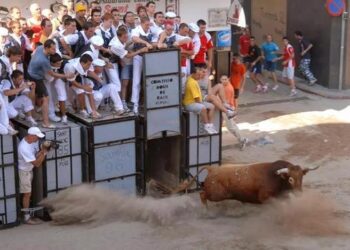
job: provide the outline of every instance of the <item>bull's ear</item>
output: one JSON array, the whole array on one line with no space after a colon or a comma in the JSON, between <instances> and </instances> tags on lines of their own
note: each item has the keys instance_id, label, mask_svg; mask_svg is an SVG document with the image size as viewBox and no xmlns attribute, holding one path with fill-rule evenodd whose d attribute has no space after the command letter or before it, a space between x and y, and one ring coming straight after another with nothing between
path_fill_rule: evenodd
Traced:
<instances>
[{"instance_id":1,"label":"bull's ear","mask_svg":"<svg viewBox=\"0 0 350 250\"><path fill-rule=\"evenodd\" d=\"M309 169L303 169L303 175L306 175L309 171Z\"/></svg>"}]
</instances>

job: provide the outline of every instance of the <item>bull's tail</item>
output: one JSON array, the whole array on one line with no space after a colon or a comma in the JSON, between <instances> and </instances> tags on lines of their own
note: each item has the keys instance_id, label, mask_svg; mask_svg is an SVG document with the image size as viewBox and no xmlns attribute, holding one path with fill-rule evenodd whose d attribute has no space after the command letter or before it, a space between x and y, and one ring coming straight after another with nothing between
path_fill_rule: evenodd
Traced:
<instances>
[{"instance_id":1,"label":"bull's tail","mask_svg":"<svg viewBox=\"0 0 350 250\"><path fill-rule=\"evenodd\" d=\"M156 184L158 190L162 191L164 195L165 194L169 194L167 195L176 194L182 192L188 189L196 180L196 179L202 171L206 169L209 171L210 171L210 167L206 166L208 167L203 167L190 181L186 180L177 187L174 189L167 187L164 186L159 183Z\"/></svg>"}]
</instances>

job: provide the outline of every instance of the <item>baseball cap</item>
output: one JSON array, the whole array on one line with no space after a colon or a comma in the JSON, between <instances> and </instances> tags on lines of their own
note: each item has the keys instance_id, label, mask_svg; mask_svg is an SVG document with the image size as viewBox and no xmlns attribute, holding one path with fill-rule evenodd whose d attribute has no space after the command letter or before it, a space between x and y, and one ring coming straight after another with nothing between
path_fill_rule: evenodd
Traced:
<instances>
[{"instance_id":1,"label":"baseball cap","mask_svg":"<svg viewBox=\"0 0 350 250\"><path fill-rule=\"evenodd\" d=\"M46 137L45 136L38 127L32 127L28 129L28 134L30 135L34 135L40 138Z\"/></svg>"},{"instance_id":2,"label":"baseball cap","mask_svg":"<svg viewBox=\"0 0 350 250\"><path fill-rule=\"evenodd\" d=\"M170 11L165 13L165 17L170 18L176 18L176 14L173 12Z\"/></svg>"},{"instance_id":3,"label":"baseball cap","mask_svg":"<svg viewBox=\"0 0 350 250\"><path fill-rule=\"evenodd\" d=\"M93 65L95 66L104 67L106 64L104 60L100 59L96 59L93 61Z\"/></svg>"},{"instance_id":4,"label":"baseball cap","mask_svg":"<svg viewBox=\"0 0 350 250\"><path fill-rule=\"evenodd\" d=\"M9 30L3 27L0 27L0 36L8 36L9 32L7 31Z\"/></svg>"},{"instance_id":5,"label":"baseball cap","mask_svg":"<svg viewBox=\"0 0 350 250\"><path fill-rule=\"evenodd\" d=\"M87 9L87 7L82 3L80 2L76 4L75 7L75 11L77 12L82 11L86 11Z\"/></svg>"},{"instance_id":6,"label":"baseball cap","mask_svg":"<svg viewBox=\"0 0 350 250\"><path fill-rule=\"evenodd\" d=\"M90 38L91 45L92 44L96 46L102 46L104 43L104 41L102 37L96 35Z\"/></svg>"},{"instance_id":7,"label":"baseball cap","mask_svg":"<svg viewBox=\"0 0 350 250\"><path fill-rule=\"evenodd\" d=\"M190 27L188 28L194 32L198 33L199 32L199 28L197 24L194 23L190 23L188 26Z\"/></svg>"}]
</instances>

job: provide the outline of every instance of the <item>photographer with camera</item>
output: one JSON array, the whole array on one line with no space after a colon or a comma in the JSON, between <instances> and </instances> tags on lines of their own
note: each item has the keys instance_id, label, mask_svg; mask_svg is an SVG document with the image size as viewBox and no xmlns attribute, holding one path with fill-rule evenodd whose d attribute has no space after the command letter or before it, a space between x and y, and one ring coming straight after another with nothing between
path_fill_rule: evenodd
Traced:
<instances>
[{"instance_id":1,"label":"photographer with camera","mask_svg":"<svg viewBox=\"0 0 350 250\"><path fill-rule=\"evenodd\" d=\"M20 192L23 196L22 201L22 210L24 210L24 223L33 225L41 223L31 218L29 206L30 202L32 188L33 170L34 167L41 167L44 160L49 150L51 145L50 144L48 148L43 142L39 147L39 140L45 137L38 127L32 127L28 129L28 135L23 138L19 144L18 149L18 157L19 179Z\"/></svg>"}]
</instances>

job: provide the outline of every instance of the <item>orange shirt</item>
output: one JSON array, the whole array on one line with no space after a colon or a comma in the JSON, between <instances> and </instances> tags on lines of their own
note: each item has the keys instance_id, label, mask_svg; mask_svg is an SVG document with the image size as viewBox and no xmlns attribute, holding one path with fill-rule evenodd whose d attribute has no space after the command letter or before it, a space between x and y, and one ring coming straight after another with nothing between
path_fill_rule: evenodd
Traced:
<instances>
[{"instance_id":1,"label":"orange shirt","mask_svg":"<svg viewBox=\"0 0 350 250\"><path fill-rule=\"evenodd\" d=\"M225 96L228 104L232 107L236 106L235 105L234 100L234 89L232 85L231 84L227 84L225 85L224 86Z\"/></svg>"},{"instance_id":2,"label":"orange shirt","mask_svg":"<svg viewBox=\"0 0 350 250\"><path fill-rule=\"evenodd\" d=\"M240 89L241 87L241 83L244 76L246 72L246 68L244 64L243 63L239 64L237 64L233 62L231 65L231 83L234 89Z\"/></svg>"}]
</instances>

